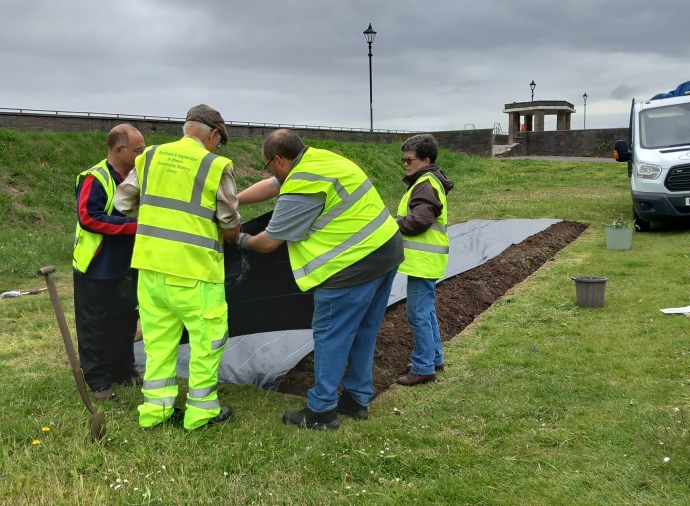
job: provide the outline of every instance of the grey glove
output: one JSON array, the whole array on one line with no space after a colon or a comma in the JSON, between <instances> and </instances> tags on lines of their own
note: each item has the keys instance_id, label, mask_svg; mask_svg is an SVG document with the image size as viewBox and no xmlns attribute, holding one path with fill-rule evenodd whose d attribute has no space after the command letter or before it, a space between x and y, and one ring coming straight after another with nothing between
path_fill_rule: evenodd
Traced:
<instances>
[{"instance_id":1,"label":"grey glove","mask_svg":"<svg viewBox=\"0 0 690 506\"><path fill-rule=\"evenodd\" d=\"M243 250L249 250L248 245L247 247L247 242L250 237L252 237L251 235L247 233L241 232L238 239L236 244L237 244L238 249Z\"/></svg>"}]
</instances>

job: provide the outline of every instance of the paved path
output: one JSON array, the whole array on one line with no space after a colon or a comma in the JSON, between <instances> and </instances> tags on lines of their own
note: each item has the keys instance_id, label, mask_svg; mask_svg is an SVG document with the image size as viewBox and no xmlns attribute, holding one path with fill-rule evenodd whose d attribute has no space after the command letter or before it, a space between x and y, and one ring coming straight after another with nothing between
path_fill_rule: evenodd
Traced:
<instances>
[{"instance_id":1,"label":"paved path","mask_svg":"<svg viewBox=\"0 0 690 506\"><path fill-rule=\"evenodd\" d=\"M591 162L616 163L616 160L612 158L580 157L549 156L522 156L518 157L514 157L500 158L498 159L513 160L533 160L556 161L567 161L572 162L574 161Z\"/></svg>"}]
</instances>

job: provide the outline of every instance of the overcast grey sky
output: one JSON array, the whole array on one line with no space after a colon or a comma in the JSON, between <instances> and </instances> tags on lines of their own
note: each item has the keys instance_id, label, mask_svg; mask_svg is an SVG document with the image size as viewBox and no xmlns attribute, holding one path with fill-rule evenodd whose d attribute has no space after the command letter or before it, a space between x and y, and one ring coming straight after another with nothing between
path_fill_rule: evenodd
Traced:
<instances>
[{"instance_id":1,"label":"overcast grey sky","mask_svg":"<svg viewBox=\"0 0 690 506\"><path fill-rule=\"evenodd\" d=\"M505 103L530 100L529 81L536 81L535 100L567 100L576 106L571 128L583 128L583 93L587 92L587 128L627 126L631 98L646 99L690 79L686 64L690 47L687 43L689 0L341 0L337 1L297 0L110 0L52 0L43 2L0 0L0 107L72 110L183 117L190 106L203 102L217 108L226 120L369 128L369 76L368 49L363 33L370 22L378 33L373 44L374 128L432 131L463 128L468 124L490 129L497 121L507 130L507 115L501 112ZM546 129L555 128L555 117L547 118Z\"/></svg>"}]
</instances>

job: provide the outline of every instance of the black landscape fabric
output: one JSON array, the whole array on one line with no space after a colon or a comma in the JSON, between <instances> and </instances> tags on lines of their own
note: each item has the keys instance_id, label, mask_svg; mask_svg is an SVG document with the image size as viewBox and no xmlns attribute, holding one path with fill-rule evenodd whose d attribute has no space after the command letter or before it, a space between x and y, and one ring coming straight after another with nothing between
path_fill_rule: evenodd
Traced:
<instances>
[{"instance_id":1,"label":"black landscape fabric","mask_svg":"<svg viewBox=\"0 0 690 506\"><path fill-rule=\"evenodd\" d=\"M228 303L228 324L230 337L255 333L301 329L310 329L314 307L313 293L302 293L295 282L290 266L286 242L272 253L240 252L235 245L226 245L225 253L226 287L226 299ZM272 211L243 224L243 231L255 235L264 230L272 215Z\"/></svg>"},{"instance_id":2,"label":"black landscape fabric","mask_svg":"<svg viewBox=\"0 0 690 506\"><path fill-rule=\"evenodd\" d=\"M226 280L226 298L228 303L229 341L226 346L219 370L219 381L225 383L254 385L269 390L276 390L285 374L313 349L311 322L313 311L313 294L301 292L294 281L285 244L270 254L238 251L236 247L226 243L225 256ZM444 280L483 264L512 246L562 220L545 219L474 220L449 227L450 247L449 263ZM395 278L388 305L406 298L406 276L399 274ZM188 344L181 344L178 355L177 374L181 377L188 377L190 348ZM243 230L253 235L265 229L271 217L271 212L243 224ZM146 364L142 341L135 344L136 365L143 369Z\"/></svg>"}]
</instances>

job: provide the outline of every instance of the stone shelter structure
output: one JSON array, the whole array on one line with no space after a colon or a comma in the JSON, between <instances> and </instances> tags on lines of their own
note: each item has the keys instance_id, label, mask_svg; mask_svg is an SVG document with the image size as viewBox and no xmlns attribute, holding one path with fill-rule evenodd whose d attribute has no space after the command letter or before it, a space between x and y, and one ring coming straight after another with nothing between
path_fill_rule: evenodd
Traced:
<instances>
[{"instance_id":1,"label":"stone shelter structure","mask_svg":"<svg viewBox=\"0 0 690 506\"><path fill-rule=\"evenodd\" d=\"M571 114L576 112L573 104L566 101L531 101L529 102L515 102L505 105L503 112L509 114L509 144L516 142L515 138L519 135L521 124L520 117L524 116L524 130L528 132L532 131L539 132L544 131L544 115L557 115L557 130L570 130L571 122Z\"/></svg>"}]
</instances>

